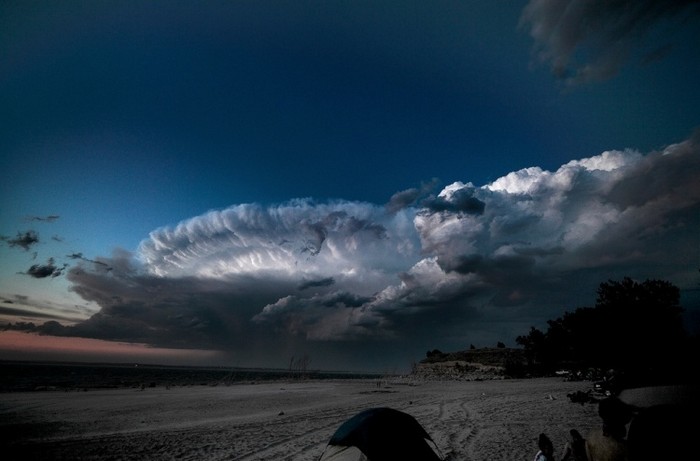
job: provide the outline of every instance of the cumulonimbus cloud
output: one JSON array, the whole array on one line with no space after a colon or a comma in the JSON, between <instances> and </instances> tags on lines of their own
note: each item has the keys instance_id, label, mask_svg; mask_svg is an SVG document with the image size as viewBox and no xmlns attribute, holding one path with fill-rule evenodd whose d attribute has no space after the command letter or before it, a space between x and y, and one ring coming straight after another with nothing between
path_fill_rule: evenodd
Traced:
<instances>
[{"instance_id":1,"label":"cumulonimbus cloud","mask_svg":"<svg viewBox=\"0 0 700 461\"><path fill-rule=\"evenodd\" d=\"M700 136L696 136L660 151L643 154L634 150L612 151L567 163L553 172L534 167L512 172L482 187L458 181L445 187L437 196L398 207L355 202L298 200L272 206L246 204L208 213L152 232L134 254L122 251L93 265L82 261L68 272L73 291L103 307L100 313L63 333L141 342L156 342L158 346L234 349L293 341L366 344L391 341L434 344L436 334L471 343L498 333L498 340L509 340L527 332L527 326L593 301L598 283L623 276L667 279L683 288L695 286L697 266L688 250L697 247L697 230L700 226Z\"/></svg>"}]
</instances>

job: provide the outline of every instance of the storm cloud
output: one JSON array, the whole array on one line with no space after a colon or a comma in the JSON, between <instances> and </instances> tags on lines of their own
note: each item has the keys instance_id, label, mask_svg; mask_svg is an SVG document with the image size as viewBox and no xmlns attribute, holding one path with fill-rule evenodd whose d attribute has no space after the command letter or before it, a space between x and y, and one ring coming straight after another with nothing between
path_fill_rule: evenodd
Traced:
<instances>
[{"instance_id":1,"label":"storm cloud","mask_svg":"<svg viewBox=\"0 0 700 461\"><path fill-rule=\"evenodd\" d=\"M616 75L625 64L636 57L642 65L661 58L673 48L673 42L667 41L676 28L698 23L700 7L697 1L691 0L668 1L662 0L631 0L617 1L595 0L531 0L524 10L521 19L521 26L529 28L529 32L535 42L534 52L538 61L550 64L553 75L569 84L577 84L604 80ZM662 41L655 40L651 34L663 26Z\"/></svg>"},{"instance_id":2,"label":"storm cloud","mask_svg":"<svg viewBox=\"0 0 700 461\"><path fill-rule=\"evenodd\" d=\"M599 282L622 277L667 279L684 290L697 285L697 259L686 250L697 246L700 223L700 144L698 136L647 154L632 150L610 151L564 164L554 172L535 167L515 171L481 187L459 181L445 187L434 200L388 211L386 206L360 202L297 200L271 206L244 204L194 217L177 225L154 230L133 254L122 250L92 266L83 261L67 273L74 292L101 306L101 311L83 323L65 329L64 334L148 343L168 347L212 348L253 354L258 351L323 343L324 355L340 354L348 340L378 353L390 344L422 350L426 347L460 347L472 343L488 345L501 340L510 342L533 326L580 306L592 305Z\"/></svg>"}]
</instances>

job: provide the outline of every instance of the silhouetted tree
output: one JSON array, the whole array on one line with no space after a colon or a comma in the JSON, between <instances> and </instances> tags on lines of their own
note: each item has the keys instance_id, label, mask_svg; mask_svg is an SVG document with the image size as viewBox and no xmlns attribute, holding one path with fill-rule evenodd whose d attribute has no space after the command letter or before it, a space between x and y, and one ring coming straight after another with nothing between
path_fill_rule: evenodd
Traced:
<instances>
[{"instance_id":1,"label":"silhouetted tree","mask_svg":"<svg viewBox=\"0 0 700 461\"><path fill-rule=\"evenodd\" d=\"M540 356L545 349L545 337L544 333L535 327L531 327L530 333L525 336L518 336L516 339L516 343L523 346L528 364L529 367L533 367L537 363L541 361L541 357Z\"/></svg>"},{"instance_id":2,"label":"silhouetted tree","mask_svg":"<svg viewBox=\"0 0 700 461\"><path fill-rule=\"evenodd\" d=\"M607 323L604 330L612 361L617 364L629 362L637 369L649 368L649 365L660 365L659 361L664 362L670 360L683 344L686 336L682 322L682 309L679 304L680 290L667 281L649 280L639 284L628 277L621 282L609 281L599 286L596 308L601 310Z\"/></svg>"},{"instance_id":3,"label":"silhouetted tree","mask_svg":"<svg viewBox=\"0 0 700 461\"><path fill-rule=\"evenodd\" d=\"M438 349L434 349L426 352L426 358L430 359L431 358L438 358L444 355L443 352Z\"/></svg>"},{"instance_id":4,"label":"silhouetted tree","mask_svg":"<svg viewBox=\"0 0 700 461\"><path fill-rule=\"evenodd\" d=\"M679 288L666 281L650 280L640 283L625 277L622 281L610 281L599 284L595 308L577 308L573 313L565 312L562 317L548 321L548 331L544 333L533 327L527 336L519 336L515 341L524 348L530 366L539 366L545 372L563 365L582 368L587 367L624 370L631 375L648 376L658 372L668 374L679 370L681 361L686 361L689 342L682 323Z\"/></svg>"}]
</instances>

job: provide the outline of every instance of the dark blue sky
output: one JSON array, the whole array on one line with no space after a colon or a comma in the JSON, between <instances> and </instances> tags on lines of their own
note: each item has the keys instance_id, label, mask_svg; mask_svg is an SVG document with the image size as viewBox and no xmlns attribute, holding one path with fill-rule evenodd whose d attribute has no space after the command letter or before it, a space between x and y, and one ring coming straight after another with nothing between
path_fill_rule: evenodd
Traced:
<instances>
[{"instance_id":1,"label":"dark blue sky","mask_svg":"<svg viewBox=\"0 0 700 461\"><path fill-rule=\"evenodd\" d=\"M29 229L40 232L40 242L25 253L5 244L0 287L7 298L67 291L68 284L34 279L23 274L31 264L47 264L49 256L60 269L67 255L80 253L88 260L109 256L120 247L144 260L138 246L157 230L212 211L249 203L272 206L296 199L334 200L384 206L398 192L415 189L434 196L456 180L480 188L528 166L554 172L572 160L592 158L606 151L629 149L646 154L686 140L700 124L700 77L698 7L650 1L631 2L628 11L591 0L566 2L496 2L278 2L256 1L216 2L62 2L54 4L3 2L0 6L0 142L0 232L7 242ZM59 215L52 223L26 218Z\"/></svg>"}]
</instances>

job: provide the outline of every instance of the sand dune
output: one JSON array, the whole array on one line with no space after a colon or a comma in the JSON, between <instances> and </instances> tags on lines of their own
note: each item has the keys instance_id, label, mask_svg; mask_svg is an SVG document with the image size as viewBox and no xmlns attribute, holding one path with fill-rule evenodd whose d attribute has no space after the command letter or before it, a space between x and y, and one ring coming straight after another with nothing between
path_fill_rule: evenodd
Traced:
<instances>
[{"instance_id":1,"label":"sand dune","mask_svg":"<svg viewBox=\"0 0 700 461\"><path fill-rule=\"evenodd\" d=\"M541 432L547 433L554 442L559 458L569 429L577 428L584 434L600 424L596 405L571 403L566 393L588 389L588 382L566 382L557 378L466 382L412 381L399 379L382 383L369 380L274 382L211 387L207 386L62 392L0 393L0 427L4 444L13 454L11 459L184 460L317 460L328 440L341 423L363 409L379 406L393 407L413 415L431 434L446 460L531 460L536 452L536 437Z\"/></svg>"}]
</instances>

